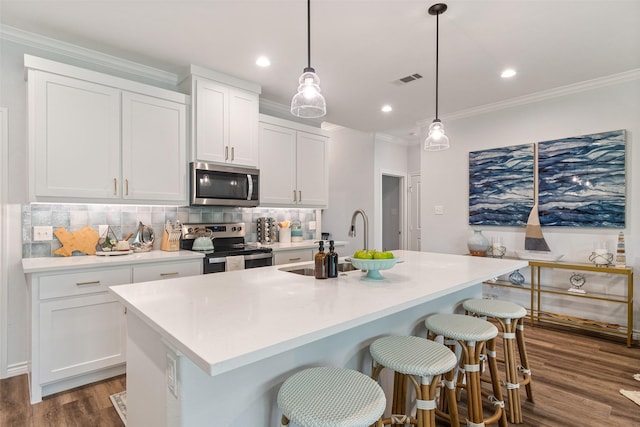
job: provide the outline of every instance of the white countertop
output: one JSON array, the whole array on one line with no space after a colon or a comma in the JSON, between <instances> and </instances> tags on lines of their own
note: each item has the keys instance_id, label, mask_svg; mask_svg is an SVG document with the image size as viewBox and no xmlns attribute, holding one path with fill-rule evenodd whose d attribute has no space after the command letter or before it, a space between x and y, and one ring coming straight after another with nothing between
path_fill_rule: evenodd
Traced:
<instances>
[{"instance_id":1,"label":"white countertop","mask_svg":"<svg viewBox=\"0 0 640 427\"><path fill-rule=\"evenodd\" d=\"M129 315L135 314L162 336L165 341L210 375L220 374L429 301L528 265L527 261L498 259L420 252L394 251L404 262L381 272L385 279L381 281L362 280L363 273L358 270L342 274L336 279L320 280L278 270L284 266L277 266L110 287L110 289L127 308Z\"/></svg>"},{"instance_id":2,"label":"white countertop","mask_svg":"<svg viewBox=\"0 0 640 427\"><path fill-rule=\"evenodd\" d=\"M158 250L153 250L149 252L133 253L125 255L97 256L46 257L32 258L26 258L22 259L22 265L25 274L44 272L49 272L79 268L105 267L132 264L141 264L175 260L198 259L202 259L204 254L196 252L183 250L173 252L169 252Z\"/></svg>"}]
</instances>

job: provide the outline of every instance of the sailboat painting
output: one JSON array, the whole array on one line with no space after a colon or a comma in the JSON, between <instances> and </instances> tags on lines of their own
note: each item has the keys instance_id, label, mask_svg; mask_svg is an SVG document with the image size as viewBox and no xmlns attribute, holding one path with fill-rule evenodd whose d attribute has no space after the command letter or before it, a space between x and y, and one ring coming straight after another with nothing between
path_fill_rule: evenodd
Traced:
<instances>
[{"instance_id":1,"label":"sailboat painting","mask_svg":"<svg viewBox=\"0 0 640 427\"><path fill-rule=\"evenodd\" d=\"M469 225L508 226L524 226L534 203L534 144L524 144L522 145L503 147L471 152L469 154Z\"/></svg>"},{"instance_id":2,"label":"sailboat painting","mask_svg":"<svg viewBox=\"0 0 640 427\"><path fill-rule=\"evenodd\" d=\"M613 228L625 228L625 130L617 130L606 132L543 142L538 142L538 191L539 219L542 226L604 227Z\"/></svg>"}]
</instances>

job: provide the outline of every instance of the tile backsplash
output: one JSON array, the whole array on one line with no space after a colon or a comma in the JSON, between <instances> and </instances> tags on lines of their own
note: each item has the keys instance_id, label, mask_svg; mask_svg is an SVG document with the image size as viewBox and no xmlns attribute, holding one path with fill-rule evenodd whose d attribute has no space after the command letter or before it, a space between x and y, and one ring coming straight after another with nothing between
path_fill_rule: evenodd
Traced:
<instances>
[{"instance_id":1,"label":"tile backsplash","mask_svg":"<svg viewBox=\"0 0 640 427\"><path fill-rule=\"evenodd\" d=\"M297 219L301 221L305 239L315 239L316 231L309 231L309 222L317 220L315 209L200 207L83 204L49 204L35 203L22 205L22 258L55 256L52 252L62 246L54 234L52 241L33 241L33 226L52 226L54 231L63 227L72 232L90 226L98 232L100 225L109 225L118 239L130 233L136 233L139 221L151 227L156 234L154 249L159 249L162 231L167 220L172 222L191 223L243 222L248 225L246 242L257 241L257 219L261 217L272 217L279 221ZM77 251L72 255L83 255Z\"/></svg>"}]
</instances>

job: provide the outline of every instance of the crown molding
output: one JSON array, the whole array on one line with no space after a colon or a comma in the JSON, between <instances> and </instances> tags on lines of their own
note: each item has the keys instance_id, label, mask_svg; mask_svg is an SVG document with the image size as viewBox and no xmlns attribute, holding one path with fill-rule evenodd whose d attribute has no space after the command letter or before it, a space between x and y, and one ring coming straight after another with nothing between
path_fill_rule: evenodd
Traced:
<instances>
[{"instance_id":1,"label":"crown molding","mask_svg":"<svg viewBox=\"0 0 640 427\"><path fill-rule=\"evenodd\" d=\"M93 64L100 67L106 67L110 69L134 75L172 86L177 86L178 82L178 76L172 73L123 59L90 49L85 48L6 25L0 25L0 38L11 42L44 50L53 54L62 55Z\"/></svg>"},{"instance_id":2,"label":"crown molding","mask_svg":"<svg viewBox=\"0 0 640 427\"><path fill-rule=\"evenodd\" d=\"M624 72L565 86L515 98L508 100L472 108L441 116L442 120L453 120L470 117L524 105L543 101L560 97L624 83L640 79L640 69L635 69ZM428 125L433 119L426 119L416 122L418 126Z\"/></svg>"},{"instance_id":3,"label":"crown molding","mask_svg":"<svg viewBox=\"0 0 640 427\"><path fill-rule=\"evenodd\" d=\"M376 132L374 137L376 142L377 141L383 142L387 143L406 147L410 145L410 141L403 138L383 133Z\"/></svg>"},{"instance_id":4,"label":"crown molding","mask_svg":"<svg viewBox=\"0 0 640 427\"><path fill-rule=\"evenodd\" d=\"M259 109L260 113L299 123L310 126L321 128L324 122L323 118L317 118L313 119L309 118L300 118L293 115L290 110L290 106L279 103L260 97L259 102Z\"/></svg>"}]
</instances>

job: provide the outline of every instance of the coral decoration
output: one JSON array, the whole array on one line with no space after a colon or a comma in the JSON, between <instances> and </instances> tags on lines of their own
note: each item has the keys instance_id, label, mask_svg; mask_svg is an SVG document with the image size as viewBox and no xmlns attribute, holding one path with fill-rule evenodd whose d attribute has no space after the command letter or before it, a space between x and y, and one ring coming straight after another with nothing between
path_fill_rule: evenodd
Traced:
<instances>
[{"instance_id":1,"label":"coral decoration","mask_svg":"<svg viewBox=\"0 0 640 427\"><path fill-rule=\"evenodd\" d=\"M79 251L89 255L96 255L96 245L99 239L99 234L93 229L87 226L80 230L73 232L69 232L64 228L57 229L54 233L63 246L53 252L55 255L71 256L74 251Z\"/></svg>"}]
</instances>

